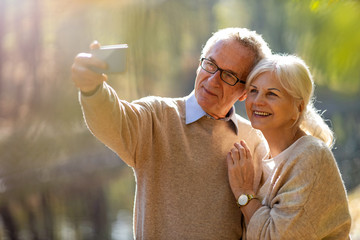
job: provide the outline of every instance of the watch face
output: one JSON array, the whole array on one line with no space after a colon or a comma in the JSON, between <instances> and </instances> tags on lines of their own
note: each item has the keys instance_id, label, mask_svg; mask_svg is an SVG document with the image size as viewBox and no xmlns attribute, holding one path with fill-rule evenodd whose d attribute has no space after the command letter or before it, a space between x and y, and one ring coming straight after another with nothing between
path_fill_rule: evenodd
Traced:
<instances>
[{"instance_id":1,"label":"watch face","mask_svg":"<svg viewBox=\"0 0 360 240\"><path fill-rule=\"evenodd\" d=\"M244 194L243 194L239 197L238 201L239 205L243 206L244 205L248 202L248 197Z\"/></svg>"}]
</instances>

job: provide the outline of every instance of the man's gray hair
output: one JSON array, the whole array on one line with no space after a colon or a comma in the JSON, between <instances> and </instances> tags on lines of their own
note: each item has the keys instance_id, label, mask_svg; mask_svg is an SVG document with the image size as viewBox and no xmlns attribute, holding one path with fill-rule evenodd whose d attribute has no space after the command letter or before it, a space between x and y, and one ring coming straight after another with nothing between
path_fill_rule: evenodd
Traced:
<instances>
[{"instance_id":1,"label":"man's gray hair","mask_svg":"<svg viewBox=\"0 0 360 240\"><path fill-rule=\"evenodd\" d=\"M242 45L252 50L254 54L254 61L252 66L254 66L262 59L267 56L271 56L271 51L268 45L262 37L262 36L258 34L254 31L250 31L249 29L245 28L224 28L214 33L208 40L202 50L201 54L201 58L205 57L211 49L218 41L227 40L233 40L237 41Z\"/></svg>"}]
</instances>

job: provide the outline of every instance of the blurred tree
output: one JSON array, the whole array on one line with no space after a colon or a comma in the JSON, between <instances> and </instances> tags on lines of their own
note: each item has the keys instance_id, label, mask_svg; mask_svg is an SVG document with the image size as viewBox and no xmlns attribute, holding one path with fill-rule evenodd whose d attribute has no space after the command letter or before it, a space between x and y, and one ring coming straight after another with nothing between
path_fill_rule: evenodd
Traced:
<instances>
[{"instance_id":1,"label":"blurred tree","mask_svg":"<svg viewBox=\"0 0 360 240\"><path fill-rule=\"evenodd\" d=\"M130 75L131 82L137 82L138 96L143 96L147 94L181 96L188 93L190 88L194 83L195 71L198 65L198 60L200 55L201 47L214 29L214 20L212 16L212 11L215 1L207 1L205 5L203 1L182 1L170 0L151 5L133 6L127 10L124 27L125 28L126 40L130 46L130 50L129 55L133 58L129 66Z\"/></svg>"},{"instance_id":2,"label":"blurred tree","mask_svg":"<svg viewBox=\"0 0 360 240\"><path fill-rule=\"evenodd\" d=\"M108 169L117 169L123 166L113 154L89 134L83 121L77 98L77 91L70 80L70 68L76 53L87 51L91 41L97 39L103 44L129 43L128 70L123 74L110 76L109 81L123 99L132 100L146 95L181 96L189 93L193 88L196 70L198 66L201 47L214 31L220 28L237 26L250 28L262 34L275 52L296 53L305 59L315 76L316 83L344 92L350 92L355 95L351 101L337 93L320 92L320 98L325 100L321 109L328 109L327 115L333 121L340 145L335 151L348 186L355 187L358 183L354 174L360 167L356 165L360 140L360 132L356 124L360 119L356 93L360 91L359 56L360 27L359 1L351 0L291 0L220 0L121 0L92 0L70 1L32 0L28 1L14 0L0 0L0 200L0 214L15 237L18 229L32 229L33 235L45 235L52 239L51 231L57 231L59 218L70 217L75 234L80 238L85 236L81 228L86 220L91 221L99 236L108 237L109 221L105 208L118 209L123 205L130 209L132 205L133 174L130 169L124 174L127 179L119 178L107 189L104 184L108 184ZM39 231L38 216L45 218L49 232ZM35 193L36 204L27 204L28 196ZM29 218L34 218L34 225L25 227ZM87 179L95 177L93 189ZM14 197L26 203L17 205ZM31 211L22 210L23 206L36 209ZM10 194L10 186L14 186L14 191ZM70 179L66 183L58 179ZM118 200L119 196L131 195ZM83 213L92 208L92 213ZM69 202L65 207L60 204ZM114 219L117 214L111 213Z\"/></svg>"},{"instance_id":3,"label":"blurred tree","mask_svg":"<svg viewBox=\"0 0 360 240\"><path fill-rule=\"evenodd\" d=\"M3 48L4 50L3 43L3 38L5 30L6 14L5 16L6 2L4 1L0 1L0 100L1 98L2 93L1 89L3 89L3 77L2 79L3 73L2 75L3 69L4 57L4 53ZM1 106L1 99L0 101L0 108ZM0 111L0 116L2 116L2 114Z\"/></svg>"}]
</instances>

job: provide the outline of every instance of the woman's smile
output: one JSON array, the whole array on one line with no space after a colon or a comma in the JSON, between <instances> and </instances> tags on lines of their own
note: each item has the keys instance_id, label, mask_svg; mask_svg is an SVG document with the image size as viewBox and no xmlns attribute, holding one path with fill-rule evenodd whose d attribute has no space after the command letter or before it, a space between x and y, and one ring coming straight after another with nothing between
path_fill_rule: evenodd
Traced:
<instances>
[{"instance_id":1,"label":"woman's smile","mask_svg":"<svg viewBox=\"0 0 360 240\"><path fill-rule=\"evenodd\" d=\"M266 117L272 115L271 113L260 111L253 111L253 114L256 116L262 117Z\"/></svg>"}]
</instances>

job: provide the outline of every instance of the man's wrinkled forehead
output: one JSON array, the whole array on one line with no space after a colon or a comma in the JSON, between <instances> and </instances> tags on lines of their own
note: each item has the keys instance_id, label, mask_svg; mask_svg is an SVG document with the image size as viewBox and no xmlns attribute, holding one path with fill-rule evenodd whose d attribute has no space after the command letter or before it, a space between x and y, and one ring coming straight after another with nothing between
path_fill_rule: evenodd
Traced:
<instances>
[{"instance_id":1,"label":"man's wrinkled forehead","mask_svg":"<svg viewBox=\"0 0 360 240\"><path fill-rule=\"evenodd\" d=\"M252 49L248 47L233 39L227 39L221 40L216 42L209 50L204 57L211 60L221 68L227 70L235 75L240 79L245 81L247 76L250 72L254 64L255 54Z\"/></svg>"}]
</instances>

